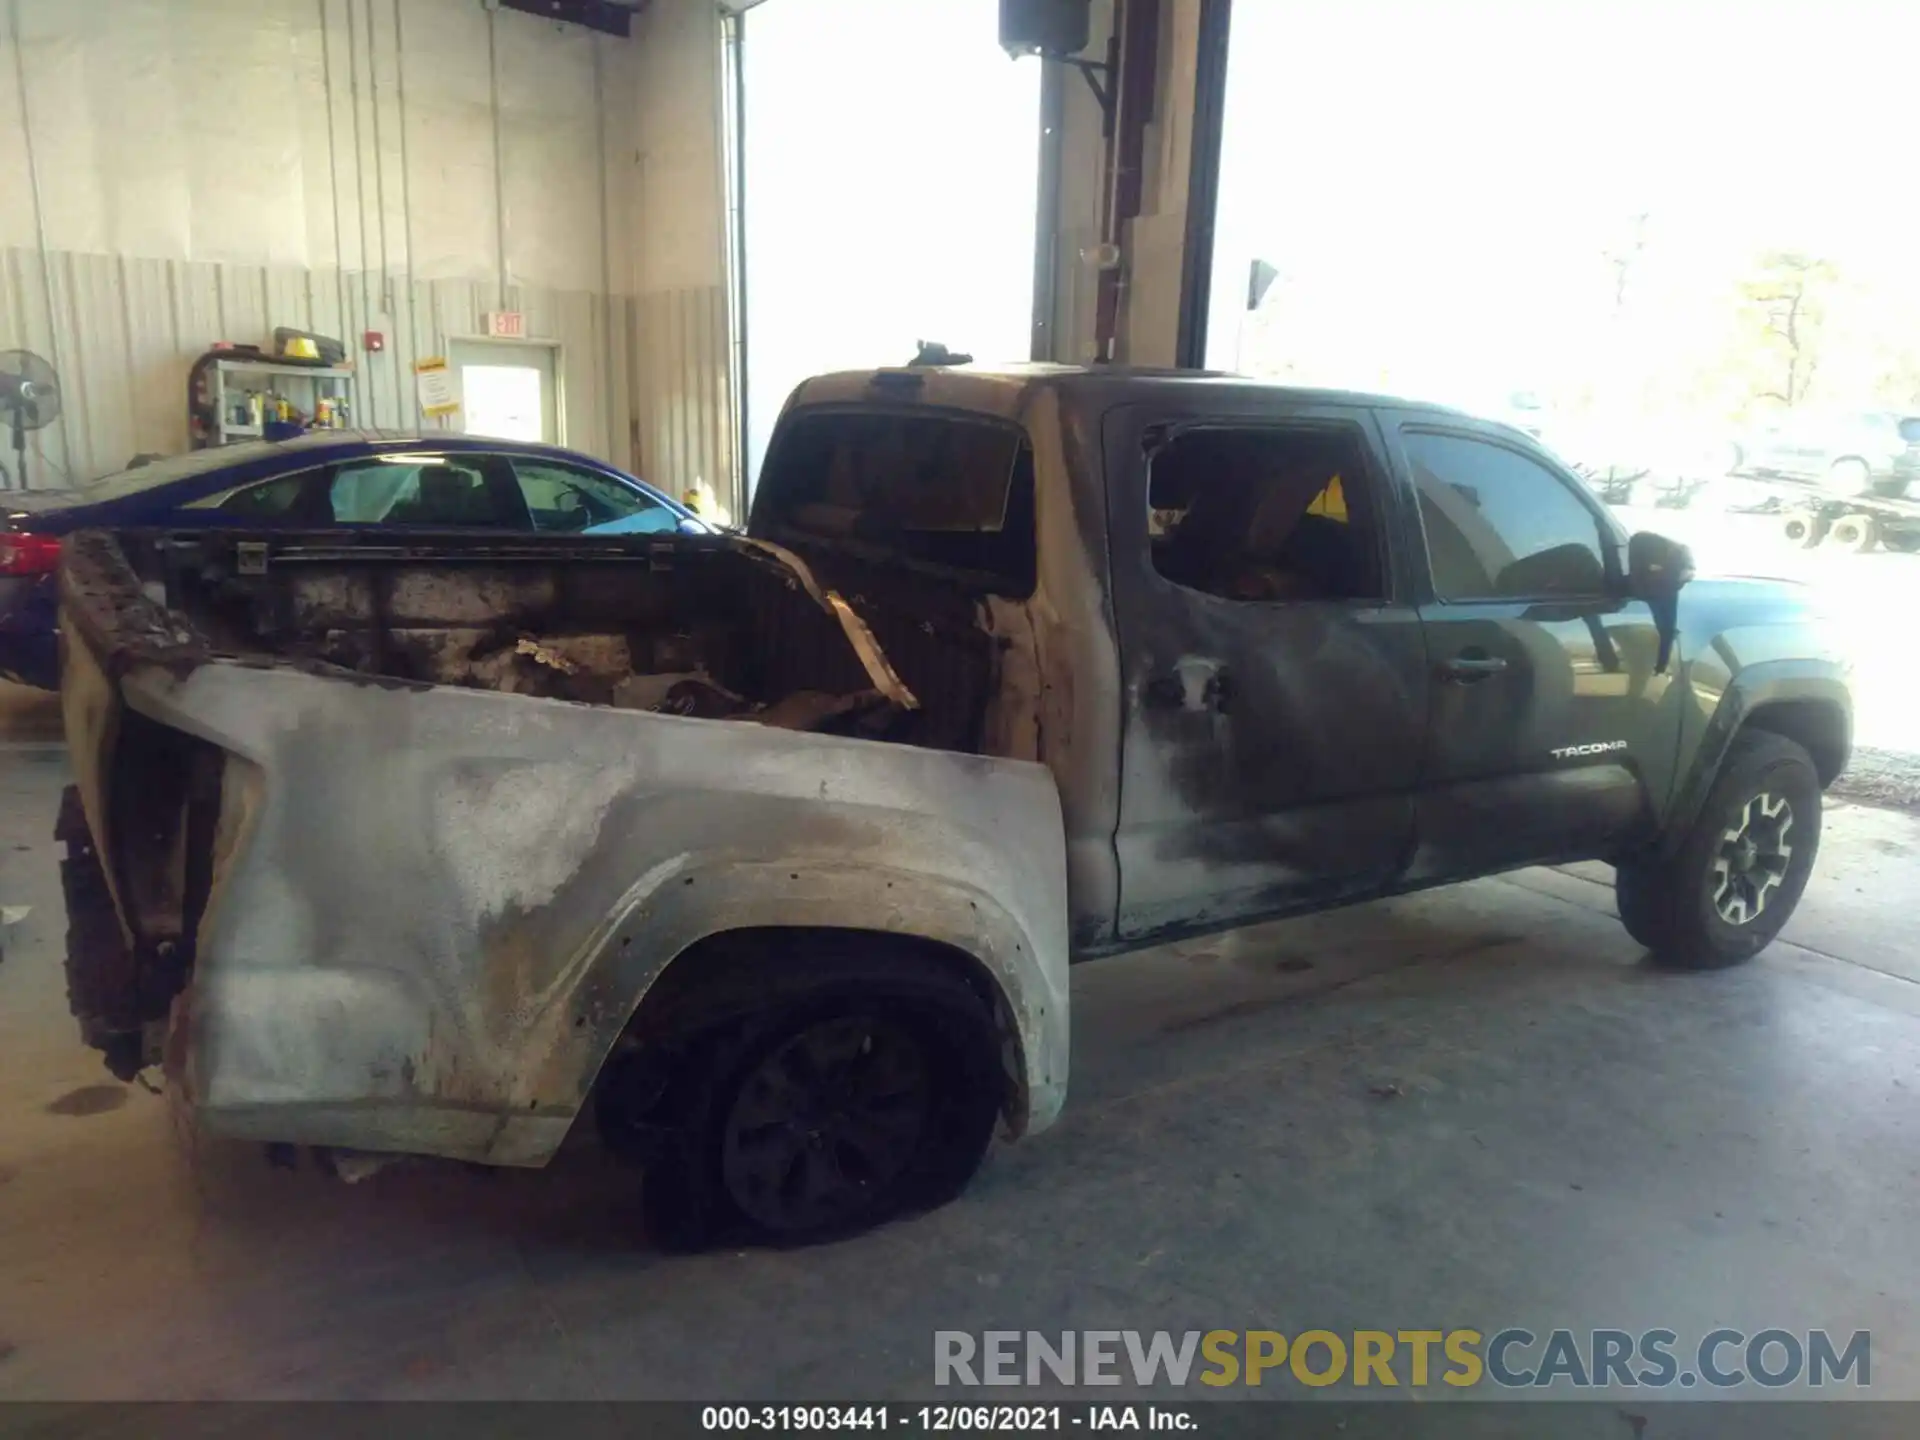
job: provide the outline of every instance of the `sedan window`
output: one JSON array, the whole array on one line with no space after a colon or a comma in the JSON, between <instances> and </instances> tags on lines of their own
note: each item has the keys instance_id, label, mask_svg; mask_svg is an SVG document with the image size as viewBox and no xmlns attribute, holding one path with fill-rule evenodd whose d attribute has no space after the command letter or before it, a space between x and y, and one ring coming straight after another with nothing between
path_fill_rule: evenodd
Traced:
<instances>
[{"instance_id":1,"label":"sedan window","mask_svg":"<svg viewBox=\"0 0 1920 1440\"><path fill-rule=\"evenodd\" d=\"M506 512L478 463L467 463L446 455L390 456L337 467L330 489L333 520L343 524L384 524L407 527L452 528L524 528L524 521Z\"/></svg>"},{"instance_id":2,"label":"sedan window","mask_svg":"<svg viewBox=\"0 0 1920 1440\"><path fill-rule=\"evenodd\" d=\"M657 498L605 475L556 463L516 458L512 464L535 529L542 533L607 534L670 532L678 528L679 516Z\"/></svg>"},{"instance_id":3,"label":"sedan window","mask_svg":"<svg viewBox=\"0 0 1920 1440\"><path fill-rule=\"evenodd\" d=\"M181 508L196 510L212 510L227 514L268 519L292 520L299 517L314 472L306 471L224 491L189 502Z\"/></svg>"}]
</instances>

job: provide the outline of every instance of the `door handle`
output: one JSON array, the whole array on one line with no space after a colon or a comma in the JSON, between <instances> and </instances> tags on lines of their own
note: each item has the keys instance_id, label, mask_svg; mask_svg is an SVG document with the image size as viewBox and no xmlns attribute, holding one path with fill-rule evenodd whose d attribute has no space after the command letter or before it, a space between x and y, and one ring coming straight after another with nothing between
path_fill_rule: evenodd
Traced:
<instances>
[{"instance_id":1,"label":"door handle","mask_svg":"<svg viewBox=\"0 0 1920 1440\"><path fill-rule=\"evenodd\" d=\"M1458 683L1476 683L1504 672L1509 666L1505 659L1488 655L1483 651L1475 649L1467 651L1444 663L1440 668L1441 679Z\"/></svg>"},{"instance_id":2,"label":"door handle","mask_svg":"<svg viewBox=\"0 0 1920 1440\"><path fill-rule=\"evenodd\" d=\"M1210 676L1203 687L1202 704L1220 714L1228 713L1233 697L1234 689L1231 675L1224 668Z\"/></svg>"},{"instance_id":3,"label":"door handle","mask_svg":"<svg viewBox=\"0 0 1920 1440\"><path fill-rule=\"evenodd\" d=\"M1161 674L1149 678L1142 687L1142 703L1156 708L1179 709L1188 708L1188 689L1182 678L1176 674ZM1228 672L1222 669L1209 674L1204 682L1197 704L1190 707L1198 711L1210 710L1224 714L1229 710L1234 694L1233 682Z\"/></svg>"}]
</instances>

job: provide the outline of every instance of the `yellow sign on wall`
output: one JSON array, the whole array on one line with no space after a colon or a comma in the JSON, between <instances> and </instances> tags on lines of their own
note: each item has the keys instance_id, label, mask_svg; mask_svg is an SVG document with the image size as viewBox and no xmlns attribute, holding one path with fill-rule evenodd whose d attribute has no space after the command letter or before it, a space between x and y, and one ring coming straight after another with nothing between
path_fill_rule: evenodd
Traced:
<instances>
[{"instance_id":1,"label":"yellow sign on wall","mask_svg":"<svg viewBox=\"0 0 1920 1440\"><path fill-rule=\"evenodd\" d=\"M421 414L427 418L437 418L457 413L461 407L458 390L447 361L444 357L431 357L415 363L417 393Z\"/></svg>"}]
</instances>

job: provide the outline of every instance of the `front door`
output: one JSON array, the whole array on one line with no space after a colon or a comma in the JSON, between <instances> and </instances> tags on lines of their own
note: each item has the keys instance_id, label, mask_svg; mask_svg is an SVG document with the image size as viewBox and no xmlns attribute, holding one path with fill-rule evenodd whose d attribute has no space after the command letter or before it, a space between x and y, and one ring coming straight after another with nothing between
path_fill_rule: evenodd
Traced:
<instances>
[{"instance_id":1,"label":"front door","mask_svg":"<svg viewBox=\"0 0 1920 1440\"><path fill-rule=\"evenodd\" d=\"M1659 634L1647 604L1622 598L1620 536L1592 496L1535 452L1468 423L1438 429L1415 422L1398 426L1399 452L1419 508L1428 555L1431 593L1420 609L1434 678L1411 879L1428 880L1539 861L1604 854L1645 832L1671 784L1680 715L1665 674L1655 674Z\"/></svg>"},{"instance_id":2,"label":"front door","mask_svg":"<svg viewBox=\"0 0 1920 1440\"><path fill-rule=\"evenodd\" d=\"M1123 410L1109 417L1106 433L1113 596L1121 656L1124 744L1116 847L1121 883L1119 935L1134 942L1216 929L1389 885L1404 864L1412 836L1412 801L1427 708L1427 669L1416 612L1398 599L1405 560L1390 545L1392 498L1374 424L1367 412L1336 406L1275 407L1265 398L1244 417Z\"/></svg>"}]
</instances>

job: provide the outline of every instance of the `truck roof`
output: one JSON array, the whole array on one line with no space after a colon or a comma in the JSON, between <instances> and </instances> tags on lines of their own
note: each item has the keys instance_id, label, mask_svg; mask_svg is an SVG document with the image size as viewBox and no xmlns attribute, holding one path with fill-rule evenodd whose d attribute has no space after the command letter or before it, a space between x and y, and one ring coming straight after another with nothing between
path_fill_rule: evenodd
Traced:
<instances>
[{"instance_id":1,"label":"truck roof","mask_svg":"<svg viewBox=\"0 0 1920 1440\"><path fill-rule=\"evenodd\" d=\"M1133 395L1166 394L1169 390L1256 393L1287 400L1407 409L1473 419L1463 410L1401 396L1284 384L1275 381L1227 372L1138 366L1084 365L1025 362L1009 364L878 368L829 373L806 380L794 392L792 404L854 403L891 395L904 399L907 395L977 411L1014 416L1022 412L1036 393L1052 390L1118 403Z\"/></svg>"}]
</instances>

